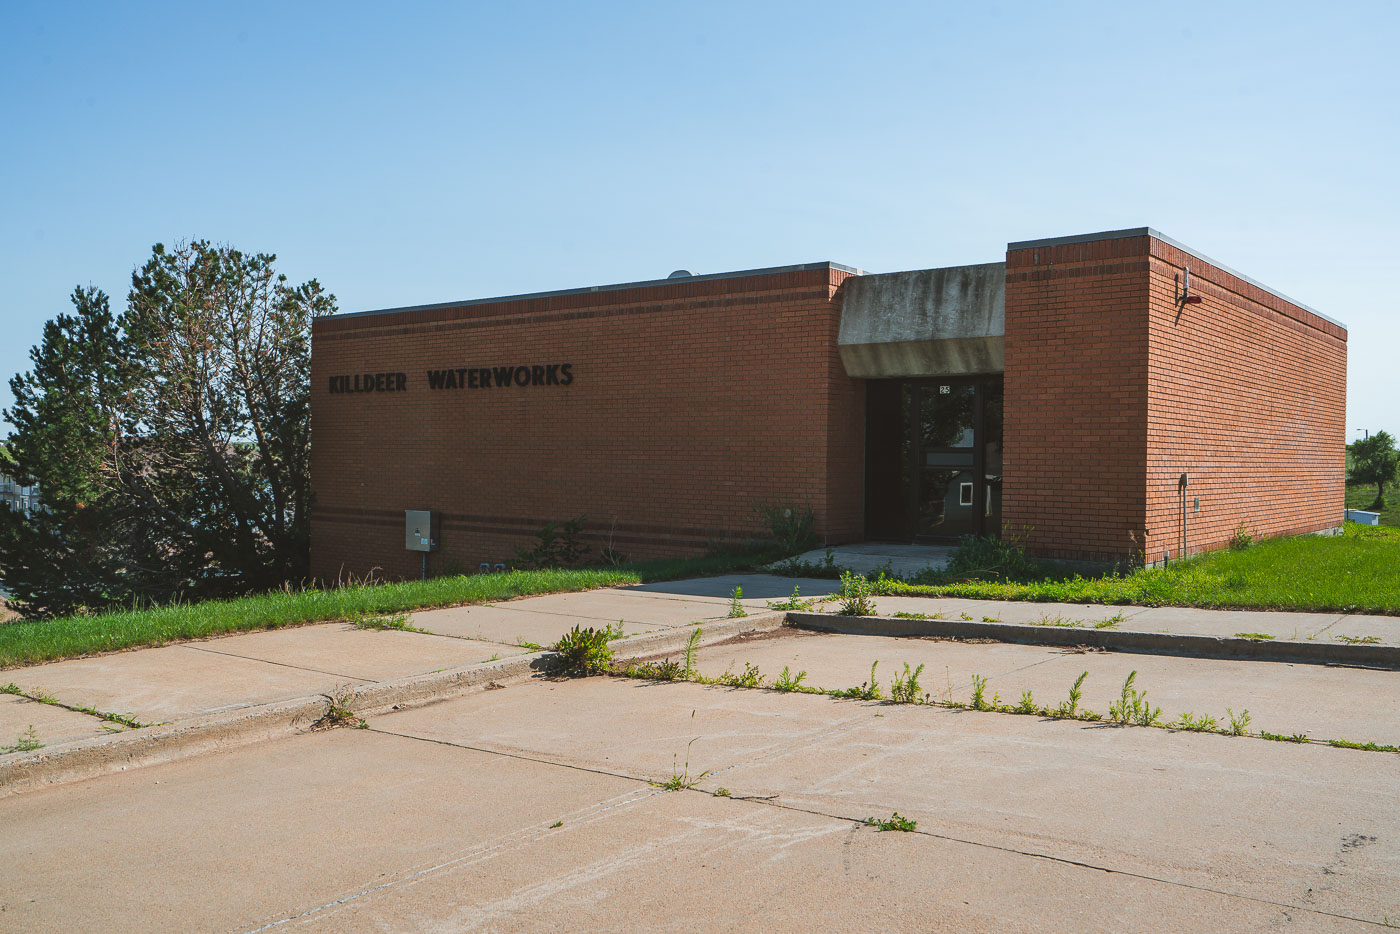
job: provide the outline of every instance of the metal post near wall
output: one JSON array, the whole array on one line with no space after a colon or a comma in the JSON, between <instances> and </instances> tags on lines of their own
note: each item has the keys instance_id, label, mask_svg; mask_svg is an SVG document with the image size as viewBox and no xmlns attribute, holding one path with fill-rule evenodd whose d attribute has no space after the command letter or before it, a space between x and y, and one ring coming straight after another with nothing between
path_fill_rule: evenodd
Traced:
<instances>
[{"instance_id":1,"label":"metal post near wall","mask_svg":"<svg viewBox=\"0 0 1400 934\"><path fill-rule=\"evenodd\" d=\"M1182 472L1179 479L1180 513L1180 529L1179 556L1182 560L1187 557L1188 538L1187 517L1187 490L1189 483L1189 476L1188 472Z\"/></svg>"}]
</instances>

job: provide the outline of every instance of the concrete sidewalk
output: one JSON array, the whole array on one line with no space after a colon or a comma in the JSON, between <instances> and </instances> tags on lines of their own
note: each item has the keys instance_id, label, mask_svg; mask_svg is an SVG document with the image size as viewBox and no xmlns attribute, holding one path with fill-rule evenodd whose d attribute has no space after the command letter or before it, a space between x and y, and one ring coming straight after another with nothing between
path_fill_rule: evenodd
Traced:
<instances>
[{"instance_id":1,"label":"concrete sidewalk","mask_svg":"<svg viewBox=\"0 0 1400 934\"><path fill-rule=\"evenodd\" d=\"M761 613L773 598L790 596L794 585L806 585L809 594L829 589L827 581L796 581L764 575L732 575L689 582L544 595L493 603L410 613L411 625L427 632L358 629L341 621L237 634L0 671L0 685L12 683L27 696L0 695L0 748L18 744L28 732L47 748L128 730L125 725L69 707L121 715L144 724L172 724L319 695L331 695L366 686L528 655L554 643L574 626L620 626L625 637L728 619L734 587L743 588L742 603L747 613Z\"/></svg>"},{"instance_id":2,"label":"concrete sidewalk","mask_svg":"<svg viewBox=\"0 0 1400 934\"><path fill-rule=\"evenodd\" d=\"M127 730L125 725L68 707L118 714L148 725L177 723L319 695L329 695L388 682L525 656L547 647L574 626L620 626L625 636L687 628L727 619L736 587L746 612L759 613L798 590L803 597L827 596L838 584L830 580L793 579L761 574L735 575L523 598L499 603L415 612L410 623L426 632L360 630L340 622L234 635L2 671L0 685L12 681L27 697L0 695L0 749L31 736L48 748ZM1066 629L1088 631L1108 619L1116 632L1171 633L1228 636L1248 632L1343 647L1343 637L1376 639L1381 645L1400 645L1400 617L1025 603L885 596L876 600L879 613L1007 623L1075 623ZM867 666L876 645L850 641L850 655ZM814 609L828 612L836 607L829 597ZM50 697L58 703L43 704L29 697Z\"/></svg>"},{"instance_id":3,"label":"concrete sidewalk","mask_svg":"<svg viewBox=\"0 0 1400 934\"><path fill-rule=\"evenodd\" d=\"M1377 930L1399 915L1400 821L1392 804L1400 792L1400 758L1345 750L785 694L595 678L564 682L536 681L373 719L369 728L301 736L0 800L1 926L26 931L358 931L486 930L927 931L931 932ZM863 820L896 812L918 822L914 833L878 833ZM668 792L658 788L688 760L697 791Z\"/></svg>"},{"instance_id":4,"label":"concrete sidewalk","mask_svg":"<svg viewBox=\"0 0 1400 934\"><path fill-rule=\"evenodd\" d=\"M1400 746L1400 672L1309 664L1149 655L1016 644L820 632L785 627L760 638L742 638L701 648L696 666L702 675L714 677L755 667L770 686L782 670L804 674L802 686L841 691L868 683L875 662L875 679L887 699L893 678L922 666L920 692L934 700L969 703L975 675L985 679L985 700L1015 705L1028 690L1037 705L1058 706L1080 673L1087 673L1078 708L1106 715L1129 673L1136 670L1135 686L1169 723L1184 713L1213 716L1221 727L1230 727L1229 712L1250 714L1249 730L1289 736L1300 734L1319 741L1338 739Z\"/></svg>"},{"instance_id":5,"label":"concrete sidewalk","mask_svg":"<svg viewBox=\"0 0 1400 934\"><path fill-rule=\"evenodd\" d=\"M892 616L898 613L924 614L933 617L1023 624L1076 622L1087 629L1107 619L1122 619L1113 626L1116 630L1232 637L1242 633L1271 635L1274 639L1297 641L1322 641L1347 644L1347 639L1361 639L1378 644L1400 644L1400 617L1331 613L1243 610L1217 610L1166 606L1158 607L995 601L946 598L903 597L880 597L875 599L878 616Z\"/></svg>"},{"instance_id":6,"label":"concrete sidewalk","mask_svg":"<svg viewBox=\"0 0 1400 934\"><path fill-rule=\"evenodd\" d=\"M31 722L49 749L0 757L0 783L16 761L119 746L90 782L31 777L0 796L0 928L23 930L333 931L611 929L1019 931L1023 930L1368 930L1398 917L1400 755L1307 744L673 682L531 678L532 643L548 644L574 625L623 625L622 655L677 657L693 624L706 627L696 665L705 676L757 666L770 683L784 666L812 686L843 689L865 682L876 659L879 682L922 664L922 692L966 702L975 673L1007 704L1031 690L1037 703L1055 705L1084 670L1082 706L1104 712L1130 669L1164 716L1251 711L1250 730L1396 744L1400 681L1395 671L1125 654L1028 645L821 633L779 626L780 613L758 614L772 599L826 593L833 582L737 575L421 612L412 623L431 632L365 631L334 623L234 636L0 672L0 683L36 684L66 702L172 720L174 724L93 740L102 722L64 709L0 695L0 737ZM236 744L177 747L161 760L130 749L192 724L267 709L257 703L350 686L367 698L365 728L306 733L307 719ZM1119 625L1198 626L1323 637L1347 619L1364 635L1376 618L1301 619L1307 614L1229 614L1124 608ZM1103 621L1121 608L883 598L881 612ZM918 822L917 833L877 833L863 821L897 812ZM734 586L754 619L727 620ZM658 787L677 775L698 790L671 794ZM458 673L473 675L467 690L442 691Z\"/></svg>"}]
</instances>

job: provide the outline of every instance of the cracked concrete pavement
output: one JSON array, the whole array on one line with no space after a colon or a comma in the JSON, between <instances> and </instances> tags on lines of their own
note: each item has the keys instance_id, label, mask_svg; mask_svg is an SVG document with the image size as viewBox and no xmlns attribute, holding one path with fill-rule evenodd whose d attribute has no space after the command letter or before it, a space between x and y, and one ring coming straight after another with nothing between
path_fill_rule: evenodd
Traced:
<instances>
[{"instance_id":1,"label":"cracked concrete pavement","mask_svg":"<svg viewBox=\"0 0 1400 934\"><path fill-rule=\"evenodd\" d=\"M1400 756L1328 747L681 683L528 677L431 705L371 717L367 728L308 733L0 797L0 931L317 931L710 930L1135 931L1379 930L1400 917ZM973 672L1010 703L1029 688L1040 703L1058 703L1078 672L1088 670L1083 704L1103 711L1129 669L1164 714L1250 709L1256 729L1396 743L1400 672L781 630L700 648L698 670L713 675L755 664L771 679L785 664L822 688L861 684L877 657L882 685L906 662L925 665L924 690L965 699ZM731 579L693 582L413 614L433 635L313 626L44 665L44 689L166 717L359 679L389 678L543 641L574 625L618 621L631 633L727 617ZM46 730L81 734L92 717L0 696L0 727L9 730L14 710L48 717ZM792 581L750 575L742 586L750 611L791 592ZM915 833L877 832L863 821L897 812L918 822ZM679 773L696 786L681 792L657 787Z\"/></svg>"},{"instance_id":2,"label":"cracked concrete pavement","mask_svg":"<svg viewBox=\"0 0 1400 934\"><path fill-rule=\"evenodd\" d=\"M596 678L572 681L529 680L437 705L375 718L367 730L335 730L57 787L2 802L0 928L30 931L693 930L1027 930L1366 930L1400 914L1399 758L1336 749L840 700L806 695ZM896 811L919 822L916 833L875 832L862 820ZM667 793L656 786L687 764L697 789Z\"/></svg>"}]
</instances>

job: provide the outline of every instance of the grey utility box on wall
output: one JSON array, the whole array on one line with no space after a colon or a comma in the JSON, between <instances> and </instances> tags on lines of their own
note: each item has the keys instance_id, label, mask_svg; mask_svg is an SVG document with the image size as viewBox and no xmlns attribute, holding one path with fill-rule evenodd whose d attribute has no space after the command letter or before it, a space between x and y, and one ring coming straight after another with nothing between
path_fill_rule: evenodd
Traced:
<instances>
[{"instance_id":1,"label":"grey utility box on wall","mask_svg":"<svg viewBox=\"0 0 1400 934\"><path fill-rule=\"evenodd\" d=\"M429 552L437 549L439 537L439 513L432 510L405 510L406 532L405 546L408 551Z\"/></svg>"}]
</instances>

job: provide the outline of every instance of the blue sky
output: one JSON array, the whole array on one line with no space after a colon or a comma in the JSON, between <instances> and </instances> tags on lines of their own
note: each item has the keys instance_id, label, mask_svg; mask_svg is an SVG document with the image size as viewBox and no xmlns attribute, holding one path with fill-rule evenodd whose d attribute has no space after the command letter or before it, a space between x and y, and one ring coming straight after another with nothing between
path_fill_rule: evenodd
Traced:
<instances>
[{"instance_id":1,"label":"blue sky","mask_svg":"<svg viewBox=\"0 0 1400 934\"><path fill-rule=\"evenodd\" d=\"M122 305L131 273L155 243L202 237L276 255L293 280L315 277L336 294L343 311L661 277L678 267L707 272L830 259L877 272L999 260L1006 241L1150 225L1350 326L1348 438L1383 427L1400 434L1400 321L1395 313L1393 227L1400 210L1395 168L1400 164L1400 6L1393 4L842 4L110 4L9 3L0 6L0 322L0 375L28 368L26 353L77 284L97 284Z\"/></svg>"}]
</instances>

